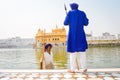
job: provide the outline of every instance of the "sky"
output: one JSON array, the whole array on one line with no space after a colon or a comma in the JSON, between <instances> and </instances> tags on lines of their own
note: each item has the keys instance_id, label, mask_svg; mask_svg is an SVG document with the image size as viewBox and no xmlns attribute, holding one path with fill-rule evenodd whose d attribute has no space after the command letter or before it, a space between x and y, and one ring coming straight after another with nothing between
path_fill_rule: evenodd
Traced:
<instances>
[{"instance_id":1,"label":"sky","mask_svg":"<svg viewBox=\"0 0 120 80\"><path fill-rule=\"evenodd\" d=\"M108 32L113 35L120 34L120 4L120 0L0 0L0 39L4 39L13 37L30 38L35 38L36 33L39 28L42 29L46 29L46 32L51 32L52 29L56 29L55 28L57 24L58 28L62 28L64 26L66 30L67 30L68 33L68 26L65 26L63 25L64 20L66 15L64 8L64 4L66 4L67 10L68 12L70 9L69 3L75 2L79 4L79 9L85 12L89 20L89 24L86 28L85 26L85 32L88 33L92 33L94 37L95 36L99 36L103 34L101 33Z\"/></svg>"}]
</instances>

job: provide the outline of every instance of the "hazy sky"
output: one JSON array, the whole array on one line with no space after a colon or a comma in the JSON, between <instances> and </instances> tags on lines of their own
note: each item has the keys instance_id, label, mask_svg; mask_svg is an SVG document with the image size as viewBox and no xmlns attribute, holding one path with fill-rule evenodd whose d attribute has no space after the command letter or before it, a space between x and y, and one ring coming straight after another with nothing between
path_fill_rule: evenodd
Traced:
<instances>
[{"instance_id":1,"label":"hazy sky","mask_svg":"<svg viewBox=\"0 0 120 80\"><path fill-rule=\"evenodd\" d=\"M54 29L56 25L60 28L62 28L64 19L66 15L65 13L64 6L64 2L66 5L68 10L70 10L69 3L73 2L77 2L79 5L79 9L80 9L87 13L86 14L89 19L89 25L86 27L85 28L86 33L90 33L91 31L96 37L96 35L100 35L104 32L109 32L112 34L120 34L120 0L0 0L0 39L2 39L14 37L18 36L22 38L34 38L37 31L40 27L41 29L45 28L47 32L50 32L53 27ZM68 26L66 26L65 27L68 31Z\"/></svg>"}]
</instances>

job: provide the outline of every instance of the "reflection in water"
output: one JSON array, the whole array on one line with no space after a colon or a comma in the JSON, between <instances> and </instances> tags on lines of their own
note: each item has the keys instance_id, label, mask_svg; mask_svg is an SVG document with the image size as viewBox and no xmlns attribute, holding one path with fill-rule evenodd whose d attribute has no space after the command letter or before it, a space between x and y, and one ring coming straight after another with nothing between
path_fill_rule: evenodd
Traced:
<instances>
[{"instance_id":1,"label":"reflection in water","mask_svg":"<svg viewBox=\"0 0 120 80\"><path fill-rule=\"evenodd\" d=\"M40 61L42 50L40 49L34 50L36 49L0 49L0 69L39 69L40 65ZM120 47L90 47L87 51L87 64L88 68L120 68ZM70 54L66 53L66 47L54 47L52 48L54 63L55 69L65 69L69 67L69 55Z\"/></svg>"},{"instance_id":2,"label":"reflection in water","mask_svg":"<svg viewBox=\"0 0 120 80\"><path fill-rule=\"evenodd\" d=\"M55 68L60 69L65 69L66 68L68 63L67 62L67 58L66 49L63 47L60 48L60 50L57 46L56 48L53 48L52 52L53 50L54 62Z\"/></svg>"}]
</instances>

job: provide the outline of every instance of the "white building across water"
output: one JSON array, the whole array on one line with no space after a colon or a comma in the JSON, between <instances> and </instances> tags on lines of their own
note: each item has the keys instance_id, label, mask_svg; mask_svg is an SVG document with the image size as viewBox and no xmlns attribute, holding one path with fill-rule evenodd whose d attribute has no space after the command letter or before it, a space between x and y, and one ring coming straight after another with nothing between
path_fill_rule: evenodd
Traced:
<instances>
[{"instance_id":1,"label":"white building across water","mask_svg":"<svg viewBox=\"0 0 120 80\"><path fill-rule=\"evenodd\" d=\"M2 39L0 41L0 48L32 48L33 47L33 43L36 41L32 38L26 38L14 37L15 38Z\"/></svg>"},{"instance_id":2,"label":"white building across water","mask_svg":"<svg viewBox=\"0 0 120 80\"><path fill-rule=\"evenodd\" d=\"M32 48L36 46L35 44L36 42L35 38L26 38L15 37L11 38L5 39L0 39L0 48ZM110 44L108 43L112 44L110 43L114 44L112 43L119 44L120 44L120 34L116 35L118 36L112 35L110 33L106 32L104 33L100 36L92 36L92 34L86 34L87 38L88 44ZM64 36L64 42L66 46L66 39ZM60 43L59 42L58 43L55 39L54 42L55 40L56 44ZM60 35L56 36L59 37L59 36ZM47 35L46 39L48 37ZM63 38L62 41L63 43ZM51 40L53 40L52 38ZM59 40L61 40L60 38Z\"/></svg>"}]
</instances>

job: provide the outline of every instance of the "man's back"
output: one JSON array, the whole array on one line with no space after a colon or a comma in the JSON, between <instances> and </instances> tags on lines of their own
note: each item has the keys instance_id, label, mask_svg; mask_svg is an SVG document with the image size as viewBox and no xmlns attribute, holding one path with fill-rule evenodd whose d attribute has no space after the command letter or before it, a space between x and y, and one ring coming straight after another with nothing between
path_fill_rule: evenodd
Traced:
<instances>
[{"instance_id":1,"label":"man's back","mask_svg":"<svg viewBox=\"0 0 120 80\"><path fill-rule=\"evenodd\" d=\"M87 26L88 24L88 20L85 13L84 12L77 9L69 11L67 16L68 18L65 22L64 20L64 25L68 25L69 23L70 27L72 25L84 26Z\"/></svg>"},{"instance_id":2,"label":"man's back","mask_svg":"<svg viewBox=\"0 0 120 80\"><path fill-rule=\"evenodd\" d=\"M86 36L84 30L84 26L87 26L88 24L88 20L85 13L82 11L78 10L78 6L75 4L74 3L71 7L72 9L73 10L69 11L64 21L64 25L69 25L69 29L68 36L67 47L68 45L67 50L68 52L72 52L85 51L88 47L86 39Z\"/></svg>"}]
</instances>

